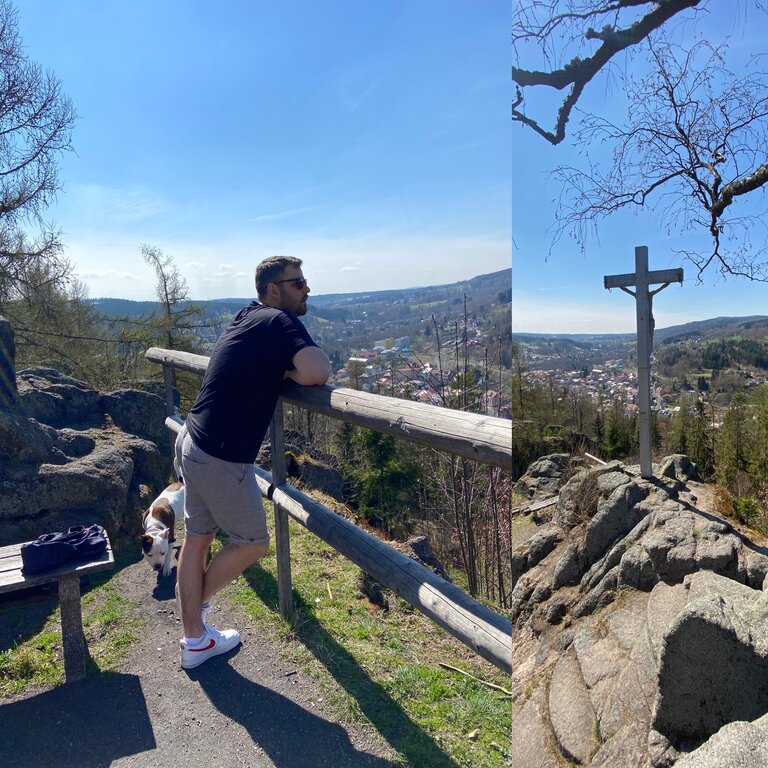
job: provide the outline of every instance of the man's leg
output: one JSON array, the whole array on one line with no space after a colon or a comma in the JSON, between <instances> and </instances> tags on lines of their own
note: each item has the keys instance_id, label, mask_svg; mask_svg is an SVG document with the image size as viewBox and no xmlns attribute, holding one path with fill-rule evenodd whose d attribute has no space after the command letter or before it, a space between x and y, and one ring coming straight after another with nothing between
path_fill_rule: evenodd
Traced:
<instances>
[{"instance_id":1,"label":"man's leg","mask_svg":"<svg viewBox=\"0 0 768 768\"><path fill-rule=\"evenodd\" d=\"M177 580L184 632L184 636L188 638L197 638L203 636L205 629L201 614L201 608L203 601L203 587L205 579L206 563L209 548L215 534L198 535L186 532L181 549L177 569Z\"/></svg>"},{"instance_id":2,"label":"man's leg","mask_svg":"<svg viewBox=\"0 0 768 768\"><path fill-rule=\"evenodd\" d=\"M219 590L242 574L245 569L266 555L268 551L268 544L259 544L247 545L231 543L217 553L212 559L205 572L201 595L201 603L209 601Z\"/></svg>"}]
</instances>

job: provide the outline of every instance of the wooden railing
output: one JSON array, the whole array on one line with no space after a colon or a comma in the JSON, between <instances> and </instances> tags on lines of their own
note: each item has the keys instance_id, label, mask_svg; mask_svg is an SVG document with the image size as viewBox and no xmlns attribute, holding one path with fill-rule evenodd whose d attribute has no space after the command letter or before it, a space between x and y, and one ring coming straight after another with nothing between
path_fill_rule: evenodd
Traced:
<instances>
[{"instance_id":1,"label":"wooden railing","mask_svg":"<svg viewBox=\"0 0 768 768\"><path fill-rule=\"evenodd\" d=\"M497 467L511 468L512 421L422 404L328 385L320 387L303 387L288 382L275 412L270 433L272 444L272 473L253 467L263 495L270 495L275 509L275 538L280 606L284 615L290 616L292 612L288 515L312 532L452 634L479 655L505 671L511 672L511 621L481 604L457 587L437 576L432 571L371 535L307 496L286 482L282 403L286 402L314 412ZM169 429L177 433L184 422L174 412L170 372L172 368L203 374L207 368L208 357L158 348L149 348L146 359L163 365Z\"/></svg>"}]
</instances>

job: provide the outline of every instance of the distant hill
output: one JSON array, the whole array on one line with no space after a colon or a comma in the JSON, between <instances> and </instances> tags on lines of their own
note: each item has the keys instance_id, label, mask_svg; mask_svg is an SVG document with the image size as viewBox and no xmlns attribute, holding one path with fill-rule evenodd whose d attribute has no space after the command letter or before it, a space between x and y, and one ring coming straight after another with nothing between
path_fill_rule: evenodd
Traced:
<instances>
[{"instance_id":1,"label":"distant hill","mask_svg":"<svg viewBox=\"0 0 768 768\"><path fill-rule=\"evenodd\" d=\"M654 336L657 341L673 342L696 338L725 338L738 335L743 335L749 338L760 338L768 336L768 316L761 316L757 315L742 317L718 317L700 321L696 321L663 329L656 329Z\"/></svg>"},{"instance_id":2,"label":"distant hill","mask_svg":"<svg viewBox=\"0 0 768 768\"><path fill-rule=\"evenodd\" d=\"M310 295L310 310L318 309L322 312L323 308L340 309L358 306L365 307L375 305L418 300L424 303L438 305L449 300L462 299L464 293L471 294L470 298L474 303L485 299L494 303L509 303L510 299L505 296L501 302L497 302L500 293L511 293L511 268L453 283L431 286L375 291ZM113 317L145 315L159 308L158 302L148 301L135 301L117 298L100 298L89 300L92 305L108 315ZM242 307L256 297L228 297L209 300L190 300L191 304L198 304L214 311L233 311L233 307Z\"/></svg>"},{"instance_id":3,"label":"distant hill","mask_svg":"<svg viewBox=\"0 0 768 768\"><path fill-rule=\"evenodd\" d=\"M387 301L393 299L400 299L422 294L446 294L452 297L465 291L501 291L505 285L511 287L511 268L474 277L468 280L447 284L390 290L373 291L361 293L310 295L310 303L319 305Z\"/></svg>"},{"instance_id":4,"label":"distant hill","mask_svg":"<svg viewBox=\"0 0 768 768\"><path fill-rule=\"evenodd\" d=\"M659 329L654 331L654 351L659 370L666 373L696 370L724 369L741 367L759 370L768 370L768 316L746 316L742 317L717 317ZM531 367L546 369L557 368L572 369L599 364L613 357L633 357L635 353L636 334L544 334L513 334L513 339L522 349L525 357Z\"/></svg>"},{"instance_id":5,"label":"distant hill","mask_svg":"<svg viewBox=\"0 0 768 768\"><path fill-rule=\"evenodd\" d=\"M768 316L753 315L742 317L718 317L662 328L656 328L654 332L654 341L681 341L692 338L719 338L741 334L751 337L768 336ZM545 339L559 339L577 342L605 342L635 340L636 333L582 333L578 334L558 333L537 333L531 332L513 334L513 341L531 341Z\"/></svg>"},{"instance_id":6,"label":"distant hill","mask_svg":"<svg viewBox=\"0 0 768 768\"><path fill-rule=\"evenodd\" d=\"M116 298L89 299L90 304L105 315L111 318L127 318L145 317L160 310L160 304L156 301L138 301ZM251 299L236 299L220 299L204 301L197 301L191 300L182 304L187 305L199 305L204 307L206 313L215 314L227 313L231 314L238 308L248 303Z\"/></svg>"},{"instance_id":7,"label":"distant hill","mask_svg":"<svg viewBox=\"0 0 768 768\"><path fill-rule=\"evenodd\" d=\"M314 339L339 360L344 360L351 350L369 348L378 340L408 337L412 343L420 340L413 351L432 349L438 337L443 347L465 324L472 326L475 345L491 346L504 365L508 365L511 357L511 268L450 284L342 294L309 295L309 312L303 319ZM214 342L224 323L253 298L228 298L189 302L203 307L204 314L199 325L209 324L210 330L198 329L206 342ZM91 304L109 318L142 318L160 310L160 303L111 298L91 299Z\"/></svg>"}]
</instances>

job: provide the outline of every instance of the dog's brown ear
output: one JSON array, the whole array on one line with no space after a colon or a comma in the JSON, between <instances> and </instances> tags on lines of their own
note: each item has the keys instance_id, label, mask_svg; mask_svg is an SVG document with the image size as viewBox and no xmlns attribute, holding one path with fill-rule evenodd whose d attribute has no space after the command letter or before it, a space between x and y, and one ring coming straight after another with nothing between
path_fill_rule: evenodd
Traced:
<instances>
[{"instance_id":1,"label":"dog's brown ear","mask_svg":"<svg viewBox=\"0 0 768 768\"><path fill-rule=\"evenodd\" d=\"M145 554L149 554L151 550L152 546L154 540L152 536L146 534L141 537L141 543L142 549Z\"/></svg>"}]
</instances>

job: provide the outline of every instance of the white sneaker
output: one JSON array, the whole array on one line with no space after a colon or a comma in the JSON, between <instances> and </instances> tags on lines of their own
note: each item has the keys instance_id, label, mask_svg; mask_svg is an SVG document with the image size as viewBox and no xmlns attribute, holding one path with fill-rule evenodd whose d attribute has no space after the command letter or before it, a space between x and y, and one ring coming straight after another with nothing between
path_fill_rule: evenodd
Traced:
<instances>
[{"instance_id":1,"label":"white sneaker","mask_svg":"<svg viewBox=\"0 0 768 768\"><path fill-rule=\"evenodd\" d=\"M241 641L239 633L233 629L220 631L206 624L206 631L204 636L192 646L188 640L183 638L180 642L181 652L181 668L186 669L193 669L206 661L211 657L225 653L239 645Z\"/></svg>"}]
</instances>

